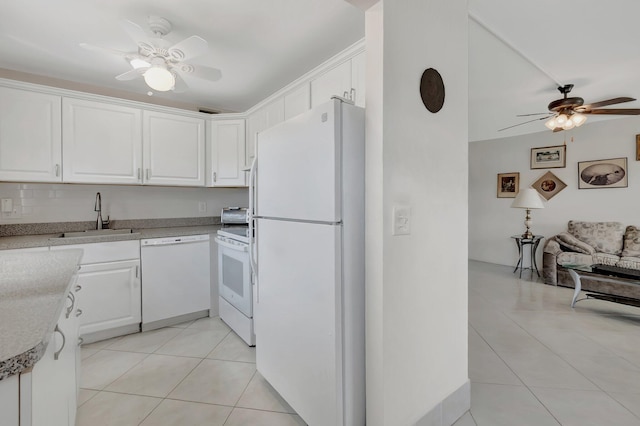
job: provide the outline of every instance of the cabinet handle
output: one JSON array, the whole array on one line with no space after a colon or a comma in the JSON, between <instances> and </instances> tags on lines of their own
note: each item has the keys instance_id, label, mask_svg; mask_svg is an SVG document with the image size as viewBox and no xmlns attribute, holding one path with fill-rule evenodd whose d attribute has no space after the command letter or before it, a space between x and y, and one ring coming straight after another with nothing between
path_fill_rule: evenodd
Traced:
<instances>
[{"instance_id":1,"label":"cabinet handle","mask_svg":"<svg viewBox=\"0 0 640 426\"><path fill-rule=\"evenodd\" d=\"M82 286L80 285L76 285L75 290L75 292L79 292L82 288Z\"/></svg>"},{"instance_id":2,"label":"cabinet handle","mask_svg":"<svg viewBox=\"0 0 640 426\"><path fill-rule=\"evenodd\" d=\"M82 309L78 308L76 311L76 317L78 317L82 315L83 313Z\"/></svg>"},{"instance_id":3,"label":"cabinet handle","mask_svg":"<svg viewBox=\"0 0 640 426\"><path fill-rule=\"evenodd\" d=\"M215 172L212 173L212 178L213 182L216 182L217 180L217 173Z\"/></svg>"},{"instance_id":4,"label":"cabinet handle","mask_svg":"<svg viewBox=\"0 0 640 426\"><path fill-rule=\"evenodd\" d=\"M58 177L60 176L60 166L61 165L57 164L55 166L55 176Z\"/></svg>"},{"instance_id":5,"label":"cabinet handle","mask_svg":"<svg viewBox=\"0 0 640 426\"><path fill-rule=\"evenodd\" d=\"M57 324L53 332L59 332L62 337L62 345L60 349L54 353L54 360L58 360L59 358L60 353L61 353L65 346L66 340L64 333L60 330L58 325Z\"/></svg>"},{"instance_id":6,"label":"cabinet handle","mask_svg":"<svg viewBox=\"0 0 640 426\"><path fill-rule=\"evenodd\" d=\"M67 294L67 297L70 301L71 299L71 305L67 308L65 316L68 319L75 305L75 294L71 292Z\"/></svg>"},{"instance_id":7,"label":"cabinet handle","mask_svg":"<svg viewBox=\"0 0 640 426\"><path fill-rule=\"evenodd\" d=\"M137 179L140 180L141 180L141 168L138 168L137 171Z\"/></svg>"},{"instance_id":8,"label":"cabinet handle","mask_svg":"<svg viewBox=\"0 0 640 426\"><path fill-rule=\"evenodd\" d=\"M146 180L149 180L150 178L151 173L150 172L150 168L147 168L146 171Z\"/></svg>"},{"instance_id":9,"label":"cabinet handle","mask_svg":"<svg viewBox=\"0 0 640 426\"><path fill-rule=\"evenodd\" d=\"M81 336L80 338L79 336L77 345L80 346L84 343L84 340Z\"/></svg>"},{"instance_id":10,"label":"cabinet handle","mask_svg":"<svg viewBox=\"0 0 640 426\"><path fill-rule=\"evenodd\" d=\"M351 88L350 92L349 99L355 103L356 99L356 90L355 88Z\"/></svg>"},{"instance_id":11,"label":"cabinet handle","mask_svg":"<svg viewBox=\"0 0 640 426\"><path fill-rule=\"evenodd\" d=\"M139 276L139 267L140 266L136 265L135 273L135 277L138 278Z\"/></svg>"}]
</instances>

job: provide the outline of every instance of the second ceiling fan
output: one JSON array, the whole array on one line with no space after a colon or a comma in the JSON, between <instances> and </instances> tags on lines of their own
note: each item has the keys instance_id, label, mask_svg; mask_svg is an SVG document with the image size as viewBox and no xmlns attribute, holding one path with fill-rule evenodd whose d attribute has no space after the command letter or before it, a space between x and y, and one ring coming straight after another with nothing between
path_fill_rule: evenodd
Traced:
<instances>
[{"instance_id":1,"label":"second ceiling fan","mask_svg":"<svg viewBox=\"0 0 640 426\"><path fill-rule=\"evenodd\" d=\"M587 119L586 115L590 114L613 115L640 115L640 109L631 108L625 109L618 108L610 109L603 109L602 107L629 102L637 100L629 97L619 97L588 104L584 104L584 99L580 97L570 97L566 96L573 90L574 84L567 84L556 88L563 94L563 98L552 101L548 106L549 112L547 113L528 114L518 115L520 117L539 115L544 115L542 117L534 119L498 130L500 131L508 129L535 121L547 120L545 126L555 132L566 130L581 126Z\"/></svg>"}]
</instances>

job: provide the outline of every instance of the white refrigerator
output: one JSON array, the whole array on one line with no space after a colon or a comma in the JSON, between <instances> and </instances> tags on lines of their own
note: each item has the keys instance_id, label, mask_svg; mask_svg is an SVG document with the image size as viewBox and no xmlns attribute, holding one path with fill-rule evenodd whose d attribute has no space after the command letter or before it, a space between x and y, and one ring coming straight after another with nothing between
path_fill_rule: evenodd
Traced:
<instances>
[{"instance_id":1,"label":"white refrigerator","mask_svg":"<svg viewBox=\"0 0 640 426\"><path fill-rule=\"evenodd\" d=\"M258 134L256 161L252 173L255 177L255 187L252 193L256 274L255 325L257 369L309 426L363 426L365 422L364 236L364 110L338 98Z\"/></svg>"}]
</instances>

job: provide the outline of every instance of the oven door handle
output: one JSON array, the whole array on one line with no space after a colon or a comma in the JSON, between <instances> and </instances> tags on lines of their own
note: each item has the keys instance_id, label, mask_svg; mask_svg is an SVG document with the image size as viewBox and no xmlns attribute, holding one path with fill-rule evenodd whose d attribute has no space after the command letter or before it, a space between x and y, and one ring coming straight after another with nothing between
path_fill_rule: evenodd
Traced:
<instances>
[{"instance_id":1,"label":"oven door handle","mask_svg":"<svg viewBox=\"0 0 640 426\"><path fill-rule=\"evenodd\" d=\"M229 243L220 239L216 237L214 241L223 247L237 251L246 252L248 251L248 246L243 244L244 245L237 245Z\"/></svg>"}]
</instances>

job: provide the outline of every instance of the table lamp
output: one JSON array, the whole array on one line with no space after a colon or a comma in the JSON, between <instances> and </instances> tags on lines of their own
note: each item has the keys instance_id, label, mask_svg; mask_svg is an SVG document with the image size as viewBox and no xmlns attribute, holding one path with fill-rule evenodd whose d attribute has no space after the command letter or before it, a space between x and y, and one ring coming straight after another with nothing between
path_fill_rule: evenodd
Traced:
<instances>
[{"instance_id":1,"label":"table lamp","mask_svg":"<svg viewBox=\"0 0 640 426\"><path fill-rule=\"evenodd\" d=\"M519 192L511 205L511 208L521 208L526 209L526 216L525 220L526 232L522 234L522 238L529 239L533 238L533 235L530 229L532 223L531 218L531 209L540 209L545 208L541 198L536 190L532 188L527 188L520 191Z\"/></svg>"}]
</instances>

